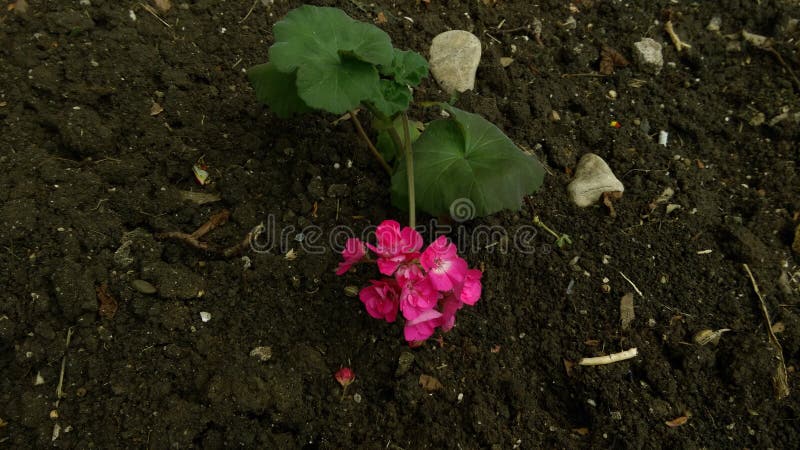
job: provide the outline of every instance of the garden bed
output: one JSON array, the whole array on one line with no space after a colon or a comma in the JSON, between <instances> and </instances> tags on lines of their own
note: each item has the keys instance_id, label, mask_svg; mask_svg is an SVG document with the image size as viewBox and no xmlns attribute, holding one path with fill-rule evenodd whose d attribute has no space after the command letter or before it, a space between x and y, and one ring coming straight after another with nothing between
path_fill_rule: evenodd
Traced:
<instances>
[{"instance_id":1,"label":"garden bed","mask_svg":"<svg viewBox=\"0 0 800 450\"><path fill-rule=\"evenodd\" d=\"M358 234L385 219L406 220L406 214L391 207L388 180L347 121L318 113L281 121L258 103L242 69L266 61L273 23L301 2L176 2L167 14L108 0L49 2L30 0L26 12L4 7L0 15L0 285L0 444L9 448L187 448L391 448L710 447L797 448L800 444L797 395L778 399L772 381L780 362L744 263L752 270L782 348L791 390L795 388L800 360L800 256L791 249L800 214L800 103L794 74L800 73L800 8L787 1L721 2L477 1L320 1L313 4L340 7L356 19L379 23L398 47L426 54L432 37L451 28L471 31L484 43L476 88L457 99L455 106L484 115L549 167L544 186L524 208L451 225L451 238L466 237L465 258L483 270L483 296L475 307L461 310L455 329L412 350L402 338L402 327L371 319L345 287L365 285L374 274L364 269L336 277L337 253L310 251L307 239L346 227ZM613 216L607 207L578 208L568 201L566 186L582 153L600 154L626 187ZM263 221L262 248L227 257L159 236L161 232L192 232L225 209L230 217L201 239L220 248L235 246ZM634 63L632 44L647 36L662 42L665 67L655 76ZM632 349L639 350L635 359L599 366L577 366L578 360ZM597 74L604 44L632 62L608 75ZM620 298L633 293L635 317L626 330L620 325ZM550 235L533 226L534 215L573 241L559 249ZM430 78L414 94L420 100L448 100ZM355 370L356 380L343 393L333 374L344 365ZM691 48L678 52L662 26L667 18ZM727 329L717 343L697 344L698 331ZM759 47L742 37L742 30L772 38L769 47ZM199 187L191 168L204 164L211 183ZM211 194L202 205L186 199L186 192ZM424 374L442 385L433 391L419 385ZM719 32L707 28L714 15L721 19ZM669 132L667 146L657 144L661 130ZM270 354L250 355L255 347L270 347ZM674 195L662 202L656 201L669 187ZM500 233L475 237L488 226Z\"/></svg>"}]
</instances>

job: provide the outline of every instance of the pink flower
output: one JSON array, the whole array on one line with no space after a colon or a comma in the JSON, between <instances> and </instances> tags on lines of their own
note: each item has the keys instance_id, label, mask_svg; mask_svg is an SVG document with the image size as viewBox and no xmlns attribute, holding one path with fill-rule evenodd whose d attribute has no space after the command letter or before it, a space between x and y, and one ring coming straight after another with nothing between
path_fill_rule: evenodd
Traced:
<instances>
[{"instance_id":1,"label":"pink flower","mask_svg":"<svg viewBox=\"0 0 800 450\"><path fill-rule=\"evenodd\" d=\"M344 261L340 263L335 274L341 275L348 271L351 268L353 264L357 263L365 256L366 252L365 244L359 238L349 238L346 242L345 247L342 254Z\"/></svg>"},{"instance_id":2,"label":"pink flower","mask_svg":"<svg viewBox=\"0 0 800 450\"><path fill-rule=\"evenodd\" d=\"M451 290L463 281L468 268L467 262L458 256L456 247L445 236L440 236L423 252L420 258L420 263L427 272L432 283L437 290L444 292Z\"/></svg>"},{"instance_id":3,"label":"pink flower","mask_svg":"<svg viewBox=\"0 0 800 450\"><path fill-rule=\"evenodd\" d=\"M449 294L441 301L441 310L442 316L440 322L442 331L446 332L453 328L455 321L456 312L463 307L463 303L453 294Z\"/></svg>"},{"instance_id":4,"label":"pink flower","mask_svg":"<svg viewBox=\"0 0 800 450\"><path fill-rule=\"evenodd\" d=\"M424 274L418 264L414 263L408 263L398 266L398 267L394 274L395 279L401 287L406 284L407 281L415 281L424 278Z\"/></svg>"},{"instance_id":5,"label":"pink flower","mask_svg":"<svg viewBox=\"0 0 800 450\"><path fill-rule=\"evenodd\" d=\"M355 375L352 369L348 367L343 367L336 372L334 376L337 381L344 388L350 385L355 379Z\"/></svg>"},{"instance_id":6,"label":"pink flower","mask_svg":"<svg viewBox=\"0 0 800 450\"><path fill-rule=\"evenodd\" d=\"M481 295L482 287L481 281L482 273L479 269L470 269L466 271L464 280L462 284L454 289L454 292L459 300L464 303L469 305L473 305L477 302Z\"/></svg>"},{"instance_id":7,"label":"pink flower","mask_svg":"<svg viewBox=\"0 0 800 450\"><path fill-rule=\"evenodd\" d=\"M416 277L407 278L401 286L400 301L400 309L407 320L412 320L416 318L425 311L431 309L436 305L438 298L438 293L431 283L429 279L420 274Z\"/></svg>"},{"instance_id":8,"label":"pink flower","mask_svg":"<svg viewBox=\"0 0 800 450\"><path fill-rule=\"evenodd\" d=\"M413 342L424 341L432 335L441 318L442 314L434 309L430 309L421 313L421 314L414 319L406 322L404 329L404 336L407 342Z\"/></svg>"},{"instance_id":9,"label":"pink flower","mask_svg":"<svg viewBox=\"0 0 800 450\"><path fill-rule=\"evenodd\" d=\"M366 245L379 256L377 263L379 270L382 274L391 276L401 264L416 259L423 244L422 236L415 230L409 227L401 228L399 223L391 220L383 221L376 229L377 245L373 246L369 244Z\"/></svg>"},{"instance_id":10,"label":"pink flower","mask_svg":"<svg viewBox=\"0 0 800 450\"><path fill-rule=\"evenodd\" d=\"M369 315L374 318L385 320L390 323L395 322L399 306L398 295L399 297L399 288L396 282L390 279L380 280L381 281L371 280L372 285L364 288L359 293L359 298L364 304Z\"/></svg>"}]
</instances>

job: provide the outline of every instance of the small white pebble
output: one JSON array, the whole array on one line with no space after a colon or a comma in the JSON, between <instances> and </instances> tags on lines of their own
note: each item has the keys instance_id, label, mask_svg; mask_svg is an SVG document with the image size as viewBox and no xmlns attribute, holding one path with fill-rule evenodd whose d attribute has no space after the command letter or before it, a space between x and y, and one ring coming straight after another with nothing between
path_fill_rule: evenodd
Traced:
<instances>
[{"instance_id":1,"label":"small white pebble","mask_svg":"<svg viewBox=\"0 0 800 450\"><path fill-rule=\"evenodd\" d=\"M133 10L129 10L129 16L131 20L135 22L137 19L137 17L134 11Z\"/></svg>"},{"instance_id":2,"label":"small white pebble","mask_svg":"<svg viewBox=\"0 0 800 450\"><path fill-rule=\"evenodd\" d=\"M618 93L614 90L609 90L607 94L608 98L614 100L612 99L616 99L618 97Z\"/></svg>"},{"instance_id":3,"label":"small white pebble","mask_svg":"<svg viewBox=\"0 0 800 450\"><path fill-rule=\"evenodd\" d=\"M45 383L44 379L40 373L37 373L34 381L34 385L37 386L41 385Z\"/></svg>"},{"instance_id":4,"label":"small white pebble","mask_svg":"<svg viewBox=\"0 0 800 450\"><path fill-rule=\"evenodd\" d=\"M199 313L201 314L200 315L202 322L207 322L211 320L211 314L208 312L203 311Z\"/></svg>"},{"instance_id":5,"label":"small white pebble","mask_svg":"<svg viewBox=\"0 0 800 450\"><path fill-rule=\"evenodd\" d=\"M668 138L668 132L663 130L659 131L658 144L666 147L667 146Z\"/></svg>"},{"instance_id":6,"label":"small white pebble","mask_svg":"<svg viewBox=\"0 0 800 450\"><path fill-rule=\"evenodd\" d=\"M225 34L227 30L225 27L221 27L220 29L220 33L223 34Z\"/></svg>"},{"instance_id":7,"label":"small white pebble","mask_svg":"<svg viewBox=\"0 0 800 450\"><path fill-rule=\"evenodd\" d=\"M457 401L460 402L462 402L464 397L464 394L463 393L459 393L457 397Z\"/></svg>"},{"instance_id":8,"label":"small white pebble","mask_svg":"<svg viewBox=\"0 0 800 450\"><path fill-rule=\"evenodd\" d=\"M353 399L355 403L360 403L362 399L362 396L359 394L357 393L353 395Z\"/></svg>"},{"instance_id":9,"label":"small white pebble","mask_svg":"<svg viewBox=\"0 0 800 450\"><path fill-rule=\"evenodd\" d=\"M338 169L340 168L340 164L338 163L334 163L333 166L334 169Z\"/></svg>"}]
</instances>

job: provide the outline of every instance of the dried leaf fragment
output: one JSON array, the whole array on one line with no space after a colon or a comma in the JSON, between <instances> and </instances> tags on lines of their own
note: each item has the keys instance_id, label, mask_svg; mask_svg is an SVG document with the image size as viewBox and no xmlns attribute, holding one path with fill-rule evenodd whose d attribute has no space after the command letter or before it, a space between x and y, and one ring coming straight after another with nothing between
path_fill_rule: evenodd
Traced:
<instances>
[{"instance_id":1,"label":"dried leaf fragment","mask_svg":"<svg viewBox=\"0 0 800 450\"><path fill-rule=\"evenodd\" d=\"M589 429L585 427L581 427L583 428L576 428L572 430L574 432L579 435L583 436L587 436L589 433Z\"/></svg>"},{"instance_id":2,"label":"dried leaf fragment","mask_svg":"<svg viewBox=\"0 0 800 450\"><path fill-rule=\"evenodd\" d=\"M571 377L573 372L573 368L575 367L576 363L573 361L567 359L563 359L563 363L565 368L565 371L568 377Z\"/></svg>"},{"instance_id":3,"label":"dried leaf fragment","mask_svg":"<svg viewBox=\"0 0 800 450\"><path fill-rule=\"evenodd\" d=\"M443 386L439 380L435 377L424 374L419 376L419 383L422 388L428 392L433 392L439 390L443 388Z\"/></svg>"},{"instance_id":4,"label":"dried leaf fragment","mask_svg":"<svg viewBox=\"0 0 800 450\"><path fill-rule=\"evenodd\" d=\"M623 55L613 48L607 45L603 45L601 49L601 55L599 67L599 72L603 75L609 75L614 74L615 68L628 66L630 63Z\"/></svg>"},{"instance_id":5,"label":"dried leaf fragment","mask_svg":"<svg viewBox=\"0 0 800 450\"><path fill-rule=\"evenodd\" d=\"M115 298L108 292L108 284L104 283L96 288L96 293L99 303L99 308L98 310L101 317L108 319L113 319L118 309L118 304Z\"/></svg>"},{"instance_id":6,"label":"dried leaf fragment","mask_svg":"<svg viewBox=\"0 0 800 450\"><path fill-rule=\"evenodd\" d=\"M724 332L731 331L730 329L720 329L715 331L709 329L705 329L698 332L694 335L693 340L695 343L702 346L711 343L715 346L719 341L721 336Z\"/></svg>"},{"instance_id":7,"label":"dried leaf fragment","mask_svg":"<svg viewBox=\"0 0 800 450\"><path fill-rule=\"evenodd\" d=\"M603 204L609 209L609 213L610 217L614 218L617 216L615 208L613 204L614 201L619 199L623 196L621 191L610 191L602 193Z\"/></svg>"},{"instance_id":8,"label":"dried leaf fragment","mask_svg":"<svg viewBox=\"0 0 800 450\"><path fill-rule=\"evenodd\" d=\"M200 205L220 201L221 197L217 194L180 190L179 195L182 200L189 201Z\"/></svg>"},{"instance_id":9,"label":"dried leaf fragment","mask_svg":"<svg viewBox=\"0 0 800 450\"><path fill-rule=\"evenodd\" d=\"M163 107L158 103L154 102L151 107L150 112L150 116L155 116L159 114L164 111Z\"/></svg>"},{"instance_id":10,"label":"dried leaf fragment","mask_svg":"<svg viewBox=\"0 0 800 450\"><path fill-rule=\"evenodd\" d=\"M687 423L689 419L689 415L684 415L679 417L678 417L669 421L666 421L665 424L671 428L674 428L679 427Z\"/></svg>"},{"instance_id":11,"label":"dried leaf fragment","mask_svg":"<svg viewBox=\"0 0 800 450\"><path fill-rule=\"evenodd\" d=\"M375 22L378 24L384 24L388 22L388 21L384 13L382 11L378 13Z\"/></svg>"},{"instance_id":12,"label":"dried leaf fragment","mask_svg":"<svg viewBox=\"0 0 800 450\"><path fill-rule=\"evenodd\" d=\"M634 298L633 293L627 293L620 299L620 314L621 326L622 330L627 330L630 326L631 322L635 319L634 304L633 302Z\"/></svg>"}]
</instances>

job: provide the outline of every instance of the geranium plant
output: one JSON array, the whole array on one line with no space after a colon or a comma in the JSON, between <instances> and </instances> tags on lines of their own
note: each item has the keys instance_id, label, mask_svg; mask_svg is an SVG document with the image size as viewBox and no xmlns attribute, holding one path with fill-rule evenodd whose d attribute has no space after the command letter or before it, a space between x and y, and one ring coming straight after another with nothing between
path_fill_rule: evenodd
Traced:
<instances>
[{"instance_id":1,"label":"geranium plant","mask_svg":"<svg viewBox=\"0 0 800 450\"><path fill-rule=\"evenodd\" d=\"M523 152L500 130L482 117L445 104L438 104L449 113L449 118L433 121L420 133L421 124L409 120L407 112L412 100L412 90L428 75L428 62L418 53L394 48L388 35L376 26L354 20L338 9L305 5L291 11L273 26L274 43L269 50L269 62L249 68L248 75L258 99L267 105L281 118L320 109L335 114L348 113L375 156L392 177L391 188L393 203L396 207L409 209L409 224L414 227L415 207L434 215L445 215L454 201L466 198L475 204L475 216L487 215L504 209L519 209L523 196L537 190L543 179L543 167L534 157ZM379 133L380 151L372 144L356 115L356 109L367 109L373 116L372 124Z\"/></svg>"},{"instance_id":2,"label":"geranium plant","mask_svg":"<svg viewBox=\"0 0 800 450\"><path fill-rule=\"evenodd\" d=\"M423 341L438 327L446 331L453 326L456 311L465 304L472 305L479 299L481 271L467 268L467 263L457 255L455 246L442 236L423 250L423 238L415 231L416 207L433 215L445 215L456 201L471 200L476 216L488 215L503 209L519 209L524 196L534 192L542 184L543 168L534 157L520 150L502 131L479 115L466 112L445 103L426 103L440 106L449 116L424 125L409 119L407 112L412 101L413 90L428 74L428 62L418 53L394 48L388 35L376 26L354 20L339 9L304 5L290 12L273 27L274 43L269 50L269 62L249 68L248 75L258 99L283 118L316 110L337 114L348 114L375 157L391 177L392 204L409 211L409 227L401 228L397 222L387 221L379 226L376 246L356 239L349 240L343 253L345 260L336 273L343 274L357 261L374 261L384 278L361 290L360 297L371 316L393 322L400 311L406 320L405 335L408 341ZM378 137L377 148L368 136L356 114L360 110L368 110Z\"/></svg>"}]
</instances>

